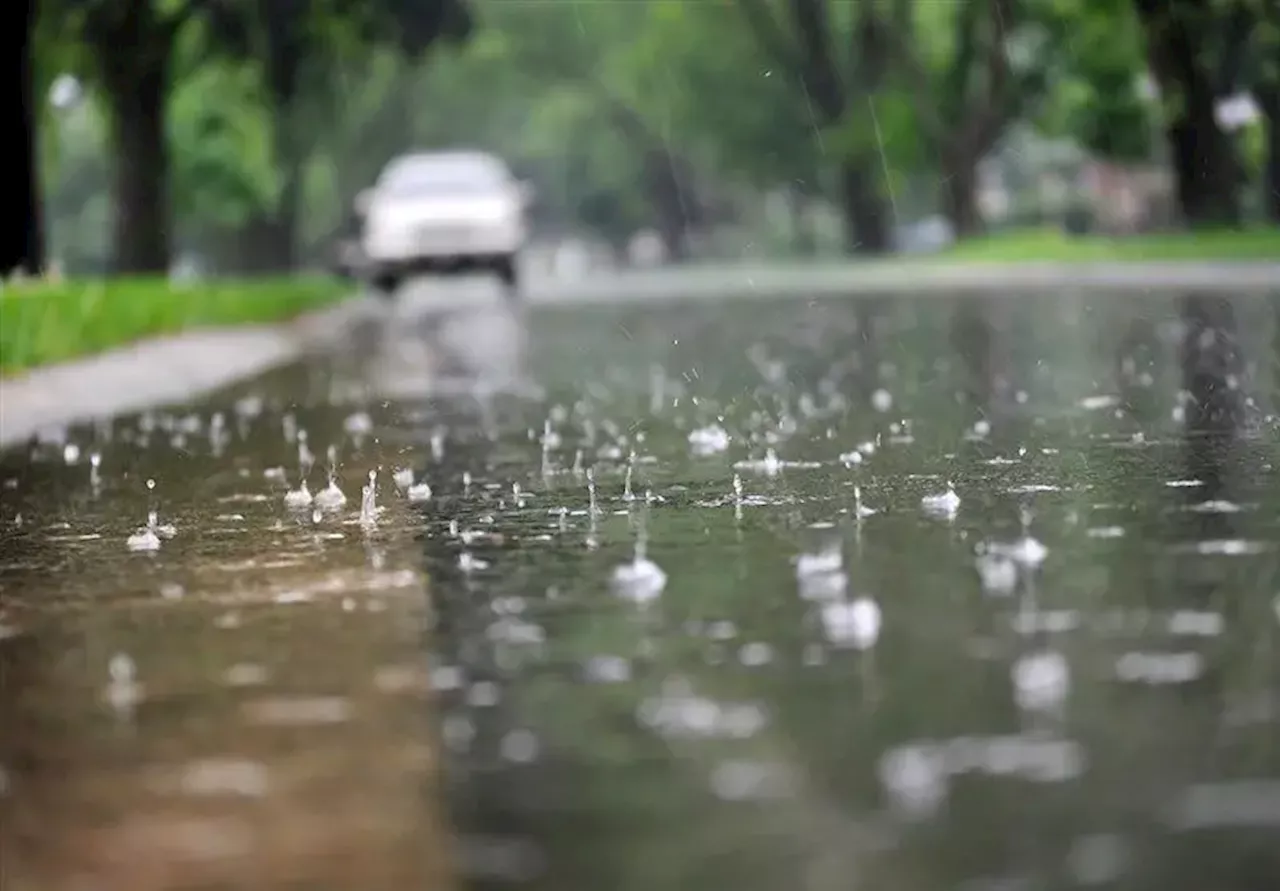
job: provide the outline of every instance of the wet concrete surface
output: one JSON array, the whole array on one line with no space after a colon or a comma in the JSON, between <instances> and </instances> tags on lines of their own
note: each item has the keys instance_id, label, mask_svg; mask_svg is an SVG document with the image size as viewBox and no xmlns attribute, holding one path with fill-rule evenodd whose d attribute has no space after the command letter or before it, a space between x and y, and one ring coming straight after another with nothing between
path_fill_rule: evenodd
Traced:
<instances>
[{"instance_id":1,"label":"wet concrete surface","mask_svg":"<svg viewBox=\"0 0 1280 891\"><path fill-rule=\"evenodd\" d=\"M0 457L0 855L7 888L965 888L1265 888L1280 878L1280 752L1280 598L1276 396L1280 295L1143 297L1048 292L1018 299L928 298L524 308L463 300L424 317L370 319L339 352L238 387L201 404L68 431ZM332 446L344 506L292 508L302 450L314 454L308 492L325 491ZM376 468L376 505L361 504L361 487Z\"/></svg>"}]
</instances>

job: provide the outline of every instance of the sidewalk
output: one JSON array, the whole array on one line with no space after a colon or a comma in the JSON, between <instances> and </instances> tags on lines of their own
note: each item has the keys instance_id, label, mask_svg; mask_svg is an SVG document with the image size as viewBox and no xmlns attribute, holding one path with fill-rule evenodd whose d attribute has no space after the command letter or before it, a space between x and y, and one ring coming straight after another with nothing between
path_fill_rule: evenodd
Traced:
<instances>
[{"instance_id":1,"label":"sidewalk","mask_svg":"<svg viewBox=\"0 0 1280 891\"><path fill-rule=\"evenodd\" d=\"M6 448L48 428L140 411L159 405L182 402L283 365L343 335L354 321L378 309L376 298L362 296L280 325L243 328L203 329L145 341L75 361L36 369L16 377L0 380L0 448Z\"/></svg>"}]
</instances>

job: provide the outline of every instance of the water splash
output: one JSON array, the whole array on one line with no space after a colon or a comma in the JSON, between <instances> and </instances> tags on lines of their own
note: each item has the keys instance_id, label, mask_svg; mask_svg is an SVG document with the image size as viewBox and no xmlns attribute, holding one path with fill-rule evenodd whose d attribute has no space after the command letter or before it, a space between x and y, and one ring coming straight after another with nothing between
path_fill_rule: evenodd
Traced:
<instances>
[{"instance_id":1,"label":"water splash","mask_svg":"<svg viewBox=\"0 0 1280 891\"><path fill-rule=\"evenodd\" d=\"M956 492L953 482L948 479L946 492L927 495L921 499L921 509L928 515L942 519L953 519L958 512L961 503L961 499Z\"/></svg>"},{"instance_id":2,"label":"water splash","mask_svg":"<svg viewBox=\"0 0 1280 891\"><path fill-rule=\"evenodd\" d=\"M1061 653L1050 650L1023 655L1013 666L1012 675L1016 702L1023 710L1040 712L1058 710L1065 701L1070 689L1070 673L1068 663Z\"/></svg>"},{"instance_id":3,"label":"water splash","mask_svg":"<svg viewBox=\"0 0 1280 891\"><path fill-rule=\"evenodd\" d=\"M544 421L544 426L541 440L541 444L544 454L548 453L560 448L562 441L559 433L554 430L551 419L549 418Z\"/></svg>"},{"instance_id":4,"label":"water splash","mask_svg":"<svg viewBox=\"0 0 1280 891\"><path fill-rule=\"evenodd\" d=\"M642 535L636 542L634 555L631 561L622 564L615 568L612 578L612 584L615 595L643 606L655 601L664 590L667 580L666 573L646 556L647 547L645 539Z\"/></svg>"},{"instance_id":5,"label":"water splash","mask_svg":"<svg viewBox=\"0 0 1280 891\"><path fill-rule=\"evenodd\" d=\"M347 498L337 483L337 458L335 446L330 446L328 451L329 469L328 480L326 488L315 494L313 501L316 507L325 511L336 511L342 509L347 502Z\"/></svg>"},{"instance_id":6,"label":"water splash","mask_svg":"<svg viewBox=\"0 0 1280 891\"><path fill-rule=\"evenodd\" d=\"M832 573L841 571L843 567L843 557L838 542L815 553L802 553L795 560L795 570L798 581L811 576Z\"/></svg>"},{"instance_id":7,"label":"water splash","mask_svg":"<svg viewBox=\"0 0 1280 891\"><path fill-rule=\"evenodd\" d=\"M1031 512L1024 508L1020 514L1022 533L1020 539L1011 545L996 545L995 549L1025 569L1033 569L1039 567L1048 556L1048 549L1040 542L1030 535L1030 527L1032 520Z\"/></svg>"},{"instance_id":8,"label":"water splash","mask_svg":"<svg viewBox=\"0 0 1280 891\"><path fill-rule=\"evenodd\" d=\"M462 572L467 573L488 569L490 564L488 562L475 557L468 551L464 551L459 555L458 564L459 568Z\"/></svg>"},{"instance_id":9,"label":"water splash","mask_svg":"<svg viewBox=\"0 0 1280 891\"><path fill-rule=\"evenodd\" d=\"M689 443L694 454L703 457L722 453L728 449L731 443L731 437L725 429L718 424L713 424L693 430L688 436Z\"/></svg>"},{"instance_id":10,"label":"water splash","mask_svg":"<svg viewBox=\"0 0 1280 891\"><path fill-rule=\"evenodd\" d=\"M176 527L172 524L160 524L158 517L158 511L152 509L148 514L147 528L153 530L160 538L165 539L173 538L176 534Z\"/></svg>"},{"instance_id":11,"label":"water splash","mask_svg":"<svg viewBox=\"0 0 1280 891\"><path fill-rule=\"evenodd\" d=\"M147 525L137 530L126 539L126 545L130 551L144 553L153 553L160 549L162 543L154 525L156 513L152 512L149 516Z\"/></svg>"},{"instance_id":12,"label":"water splash","mask_svg":"<svg viewBox=\"0 0 1280 891\"><path fill-rule=\"evenodd\" d=\"M126 539L126 545L130 551L145 553L153 553L160 550L162 539L171 538L177 533L174 526L170 524L163 525L159 523L158 512L154 507L148 511L147 525L137 530ZM154 492L156 484L154 479L149 478L146 482L146 486L149 492Z\"/></svg>"},{"instance_id":13,"label":"water splash","mask_svg":"<svg viewBox=\"0 0 1280 891\"><path fill-rule=\"evenodd\" d=\"M1017 585L1018 577L1018 565L1005 554L982 547L975 558L975 568L978 573L983 591L992 595L1003 596L1013 593Z\"/></svg>"},{"instance_id":14,"label":"water splash","mask_svg":"<svg viewBox=\"0 0 1280 891\"><path fill-rule=\"evenodd\" d=\"M865 505L862 500L861 489L859 485L854 485L854 517L860 520L877 514L877 510Z\"/></svg>"},{"instance_id":15,"label":"water splash","mask_svg":"<svg viewBox=\"0 0 1280 891\"><path fill-rule=\"evenodd\" d=\"M362 489L362 494L360 514L360 523L365 526L371 526L376 524L378 515L380 511L376 503L376 491L377 469L371 469L368 474L368 482Z\"/></svg>"},{"instance_id":16,"label":"water splash","mask_svg":"<svg viewBox=\"0 0 1280 891\"><path fill-rule=\"evenodd\" d=\"M426 480L413 482L412 473L410 476L411 484L407 486L405 494L408 499L411 503L421 503L430 500L433 495L433 489Z\"/></svg>"},{"instance_id":17,"label":"water splash","mask_svg":"<svg viewBox=\"0 0 1280 891\"><path fill-rule=\"evenodd\" d=\"M293 510L304 510L312 506L313 501L313 497L308 487L305 479L303 478L298 489L287 491L284 496L284 502L286 507Z\"/></svg>"},{"instance_id":18,"label":"water splash","mask_svg":"<svg viewBox=\"0 0 1280 891\"><path fill-rule=\"evenodd\" d=\"M766 451L765 456L761 459L746 459L738 462L733 466L737 470L742 470L758 472L768 476L774 476L781 472L785 464L779 458L774 448L770 447Z\"/></svg>"},{"instance_id":19,"label":"water splash","mask_svg":"<svg viewBox=\"0 0 1280 891\"><path fill-rule=\"evenodd\" d=\"M100 472L101 460L101 454L95 451L89 456L90 468L89 483L91 488L96 495L102 484Z\"/></svg>"}]
</instances>

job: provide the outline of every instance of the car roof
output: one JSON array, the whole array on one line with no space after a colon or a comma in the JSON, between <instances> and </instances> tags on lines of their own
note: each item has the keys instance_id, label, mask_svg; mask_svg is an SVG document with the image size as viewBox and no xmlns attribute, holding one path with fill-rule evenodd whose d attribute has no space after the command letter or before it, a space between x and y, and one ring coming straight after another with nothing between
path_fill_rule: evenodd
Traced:
<instances>
[{"instance_id":1,"label":"car roof","mask_svg":"<svg viewBox=\"0 0 1280 891\"><path fill-rule=\"evenodd\" d=\"M505 163L494 155L479 151L453 150L451 151L416 152L399 156L387 164L380 178L384 181L398 179L406 175L423 170L437 171L442 169L459 172L472 172L497 178L509 176L509 170Z\"/></svg>"}]
</instances>

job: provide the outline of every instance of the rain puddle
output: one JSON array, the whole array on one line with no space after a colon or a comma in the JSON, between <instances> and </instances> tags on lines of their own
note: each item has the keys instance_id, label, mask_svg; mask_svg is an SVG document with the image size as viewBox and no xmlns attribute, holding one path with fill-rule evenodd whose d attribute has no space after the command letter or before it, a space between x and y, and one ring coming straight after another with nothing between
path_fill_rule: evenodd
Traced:
<instances>
[{"instance_id":1,"label":"rain puddle","mask_svg":"<svg viewBox=\"0 0 1280 891\"><path fill-rule=\"evenodd\" d=\"M0 771L0 819L6 887L37 889L306 888L451 888L447 836L431 806L438 754L422 709L429 678L421 639L429 617L417 537L419 512L392 479L391 469L414 459L386 449L324 412L288 409L255 396L223 404L147 415L63 438L52 433L27 456L8 455L3 476L3 556L0 560ZM296 493L307 482L316 492L304 504Z\"/></svg>"},{"instance_id":2,"label":"rain puddle","mask_svg":"<svg viewBox=\"0 0 1280 891\"><path fill-rule=\"evenodd\" d=\"M0 630L5 676L0 810L22 871L45 888L278 887L440 887L447 868L478 888L825 888L1263 887L1280 874L1280 757L1272 741L1280 703L1280 490L1270 305L1244 301L1234 321L1199 303L1051 295L1014 301L858 301L780 305L538 310L524 336L483 339L485 309L425 332L398 331L372 352L289 371L196 408L55 436L6 464ZM431 378L413 379L408 354L433 353ZM521 367L514 390L486 372ZM1231 342L1224 361L1204 361L1212 345Z\"/></svg>"}]
</instances>

